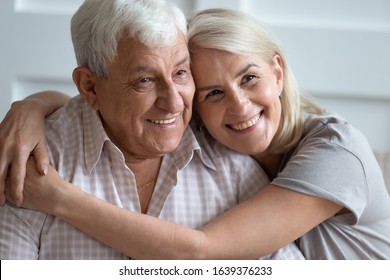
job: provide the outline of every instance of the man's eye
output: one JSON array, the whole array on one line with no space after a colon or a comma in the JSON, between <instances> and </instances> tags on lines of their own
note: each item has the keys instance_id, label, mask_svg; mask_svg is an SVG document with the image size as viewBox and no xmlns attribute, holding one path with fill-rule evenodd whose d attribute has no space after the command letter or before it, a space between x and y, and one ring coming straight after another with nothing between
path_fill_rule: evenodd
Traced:
<instances>
[{"instance_id":1,"label":"man's eye","mask_svg":"<svg viewBox=\"0 0 390 280\"><path fill-rule=\"evenodd\" d=\"M185 70L179 70L174 76L174 78L173 78L176 83L181 84L186 83L189 79L189 73Z\"/></svg>"},{"instance_id":2,"label":"man's eye","mask_svg":"<svg viewBox=\"0 0 390 280\"><path fill-rule=\"evenodd\" d=\"M177 76L184 76L186 73L186 71L184 70L180 70L177 72Z\"/></svg>"},{"instance_id":3,"label":"man's eye","mask_svg":"<svg viewBox=\"0 0 390 280\"><path fill-rule=\"evenodd\" d=\"M146 83L151 81L151 79L149 78L143 78L138 82L142 83Z\"/></svg>"},{"instance_id":4,"label":"man's eye","mask_svg":"<svg viewBox=\"0 0 390 280\"><path fill-rule=\"evenodd\" d=\"M145 77L140 79L131 85L131 88L139 92L145 92L153 90L155 87L155 82L153 78L147 77Z\"/></svg>"}]
</instances>

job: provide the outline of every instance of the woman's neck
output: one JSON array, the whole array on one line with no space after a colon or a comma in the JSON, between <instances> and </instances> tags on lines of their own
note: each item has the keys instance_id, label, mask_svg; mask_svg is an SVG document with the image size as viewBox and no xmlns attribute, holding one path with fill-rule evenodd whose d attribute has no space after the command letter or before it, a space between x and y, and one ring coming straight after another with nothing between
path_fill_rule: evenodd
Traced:
<instances>
[{"instance_id":1,"label":"woman's neck","mask_svg":"<svg viewBox=\"0 0 390 280\"><path fill-rule=\"evenodd\" d=\"M264 154L260 155L252 156L262 167L268 176L271 181L276 177L279 171L280 165L283 158L283 154L269 154L265 155Z\"/></svg>"}]
</instances>

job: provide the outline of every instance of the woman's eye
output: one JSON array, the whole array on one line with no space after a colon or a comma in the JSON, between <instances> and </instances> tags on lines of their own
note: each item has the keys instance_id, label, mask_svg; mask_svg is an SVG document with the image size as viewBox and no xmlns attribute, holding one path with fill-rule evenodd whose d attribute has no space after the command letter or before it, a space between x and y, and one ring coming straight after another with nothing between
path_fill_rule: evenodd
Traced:
<instances>
[{"instance_id":1,"label":"woman's eye","mask_svg":"<svg viewBox=\"0 0 390 280\"><path fill-rule=\"evenodd\" d=\"M211 97L219 95L223 93L223 91L215 89L213 90L208 93L206 98L209 97Z\"/></svg>"},{"instance_id":2,"label":"woman's eye","mask_svg":"<svg viewBox=\"0 0 390 280\"><path fill-rule=\"evenodd\" d=\"M255 75L245 75L242 79L242 84L244 84L252 81L257 80L258 77Z\"/></svg>"}]
</instances>

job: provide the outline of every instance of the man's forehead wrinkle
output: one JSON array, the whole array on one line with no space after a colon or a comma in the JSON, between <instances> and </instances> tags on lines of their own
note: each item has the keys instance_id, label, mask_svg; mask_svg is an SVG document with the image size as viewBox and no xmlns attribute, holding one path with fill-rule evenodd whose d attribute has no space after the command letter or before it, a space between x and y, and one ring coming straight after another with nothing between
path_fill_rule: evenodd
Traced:
<instances>
[{"instance_id":1,"label":"man's forehead wrinkle","mask_svg":"<svg viewBox=\"0 0 390 280\"><path fill-rule=\"evenodd\" d=\"M148 55L144 54L145 59L135 59L137 60L132 59L126 62L124 60L122 64L127 71L144 72L157 72L160 67L166 68L166 60L162 57L157 55L149 54ZM170 63L173 67L177 67L186 63L190 64L189 63L189 54L183 54L175 53L168 58ZM149 59L145 58L149 56Z\"/></svg>"}]
</instances>

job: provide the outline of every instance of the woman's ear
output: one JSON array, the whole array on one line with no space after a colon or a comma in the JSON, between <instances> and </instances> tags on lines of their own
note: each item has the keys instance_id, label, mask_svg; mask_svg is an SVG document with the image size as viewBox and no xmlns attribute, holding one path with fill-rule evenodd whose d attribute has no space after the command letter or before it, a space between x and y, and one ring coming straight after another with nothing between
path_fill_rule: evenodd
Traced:
<instances>
[{"instance_id":1,"label":"woman's ear","mask_svg":"<svg viewBox=\"0 0 390 280\"><path fill-rule=\"evenodd\" d=\"M93 72L89 69L85 67L78 67L74 69L73 74L73 80L77 87L80 94L87 102L93 109L97 111L99 107L97 96L95 90L96 83L98 79L97 78L94 72Z\"/></svg>"},{"instance_id":2,"label":"woman's ear","mask_svg":"<svg viewBox=\"0 0 390 280\"><path fill-rule=\"evenodd\" d=\"M284 64L283 60L279 54L275 54L273 58L273 66L274 73L276 77L277 85L279 88L279 92L282 92L284 84Z\"/></svg>"},{"instance_id":3,"label":"woman's ear","mask_svg":"<svg viewBox=\"0 0 390 280\"><path fill-rule=\"evenodd\" d=\"M206 129L200 116L197 111L196 107L195 100L194 101L192 114L192 118L195 122L197 130L200 132L204 131Z\"/></svg>"}]
</instances>

